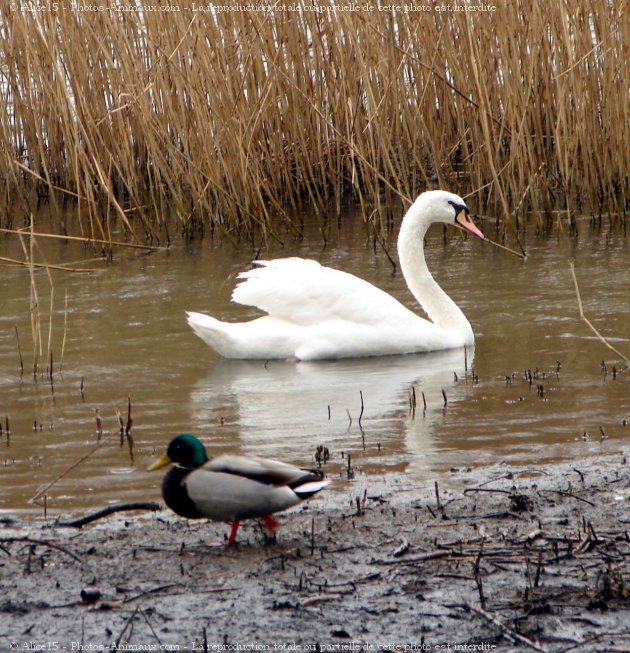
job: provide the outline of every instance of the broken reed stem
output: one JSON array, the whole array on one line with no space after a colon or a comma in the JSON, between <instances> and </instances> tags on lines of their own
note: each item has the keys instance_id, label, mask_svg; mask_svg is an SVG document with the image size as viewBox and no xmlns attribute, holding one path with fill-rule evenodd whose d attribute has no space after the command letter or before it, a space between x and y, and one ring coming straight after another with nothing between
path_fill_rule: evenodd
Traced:
<instances>
[{"instance_id":1,"label":"broken reed stem","mask_svg":"<svg viewBox=\"0 0 630 653\"><path fill-rule=\"evenodd\" d=\"M416 393L415 386L412 386L409 392L409 398L410 414L412 419L415 419L415 416L417 404L417 398Z\"/></svg>"},{"instance_id":2,"label":"broken reed stem","mask_svg":"<svg viewBox=\"0 0 630 653\"><path fill-rule=\"evenodd\" d=\"M361 424L364 411L364 403L362 390L360 390L360 397L361 403L360 414L358 420L359 427L362 428L362 424Z\"/></svg>"},{"instance_id":3,"label":"broken reed stem","mask_svg":"<svg viewBox=\"0 0 630 653\"><path fill-rule=\"evenodd\" d=\"M480 568L480 564L483 552L483 539L481 545L473 566L474 576L475 581L478 589L480 605L484 611L486 607L486 599L483 590L483 580L481 574Z\"/></svg>"},{"instance_id":4,"label":"broken reed stem","mask_svg":"<svg viewBox=\"0 0 630 653\"><path fill-rule=\"evenodd\" d=\"M33 375L35 379L37 374L38 352L41 357L41 336L39 310L39 304L34 272L33 255L34 239L30 238L30 247L27 249L24 239L20 235L20 242L29 268L30 280L30 305L31 331L33 346ZM31 214L31 230L33 227L33 217Z\"/></svg>"},{"instance_id":5,"label":"broken reed stem","mask_svg":"<svg viewBox=\"0 0 630 653\"><path fill-rule=\"evenodd\" d=\"M52 339L53 317L54 286L50 277L50 272L48 269L48 272L50 283L49 317L49 323L47 349L47 354L48 367L47 374L49 379L52 379L53 375L53 362Z\"/></svg>"},{"instance_id":6,"label":"broken reed stem","mask_svg":"<svg viewBox=\"0 0 630 653\"><path fill-rule=\"evenodd\" d=\"M128 406L127 419L125 427L125 435L129 437L133 422L133 420L131 414L131 400L129 395L128 400Z\"/></svg>"},{"instance_id":7,"label":"broken reed stem","mask_svg":"<svg viewBox=\"0 0 630 653\"><path fill-rule=\"evenodd\" d=\"M581 297L573 262L570 262L569 265L572 275L574 283L580 316L587 325L600 340L603 344L611 350L623 360L624 360L626 364L630 364L630 360L623 354L609 343L607 340L589 320L584 313Z\"/></svg>"},{"instance_id":8,"label":"broken reed stem","mask_svg":"<svg viewBox=\"0 0 630 653\"><path fill-rule=\"evenodd\" d=\"M18 352L20 361L20 365L21 371L20 378L24 377L23 376L24 370L23 358L22 355L20 342L18 329L16 324L15 328L14 326L15 330Z\"/></svg>"},{"instance_id":9,"label":"broken reed stem","mask_svg":"<svg viewBox=\"0 0 630 653\"><path fill-rule=\"evenodd\" d=\"M119 241L68 235L37 232L32 235L40 238L59 239L63 240L81 242L87 244L94 244L139 249L152 251L157 250L167 250L169 247L162 246L123 242ZM24 233L23 230L10 229L6 228L0 228L0 233L15 234L19 234ZM26 235L31 235L30 232L26 232Z\"/></svg>"},{"instance_id":10,"label":"broken reed stem","mask_svg":"<svg viewBox=\"0 0 630 653\"><path fill-rule=\"evenodd\" d=\"M103 435L102 421L100 417L99 410L97 407L95 411L96 431L97 441L100 441ZM83 378L82 376L81 385L81 394L84 395L83 384Z\"/></svg>"},{"instance_id":11,"label":"broken reed stem","mask_svg":"<svg viewBox=\"0 0 630 653\"><path fill-rule=\"evenodd\" d=\"M479 595L480 604L482 609L485 609L486 603L485 596L483 592L483 583L481 575L478 568L475 571L474 576L478 591Z\"/></svg>"},{"instance_id":12,"label":"broken reed stem","mask_svg":"<svg viewBox=\"0 0 630 653\"><path fill-rule=\"evenodd\" d=\"M59 371L61 374L63 367L63 359L65 351L66 338L67 334L67 327L68 305L68 292L67 287L65 291L64 312L64 322L62 342L60 358L59 365Z\"/></svg>"},{"instance_id":13,"label":"broken reed stem","mask_svg":"<svg viewBox=\"0 0 630 653\"><path fill-rule=\"evenodd\" d=\"M15 265L25 266L31 268L38 268L50 270L51 269L69 272L77 272L79 273L96 272L100 270L96 268L77 268L53 264L36 263L29 261L22 261L6 257L0 256L0 261Z\"/></svg>"},{"instance_id":14,"label":"broken reed stem","mask_svg":"<svg viewBox=\"0 0 630 653\"><path fill-rule=\"evenodd\" d=\"M436 504L438 512L443 512L443 507L440 498L438 481L434 481L434 485L436 500Z\"/></svg>"},{"instance_id":15,"label":"broken reed stem","mask_svg":"<svg viewBox=\"0 0 630 653\"><path fill-rule=\"evenodd\" d=\"M47 370L48 377L51 381L53 377L53 372L52 365L53 361L52 342L53 310L55 291L55 285L53 282L49 267L45 267L50 287L50 300L48 306L48 339L46 353L46 359L49 366ZM30 245L30 260L33 261L33 254L34 248L39 246L38 245L34 235L35 223L35 218L31 214ZM32 277L32 283L34 283L34 277ZM40 356L41 354L41 343L40 345ZM32 269L30 274L33 274Z\"/></svg>"},{"instance_id":16,"label":"broken reed stem","mask_svg":"<svg viewBox=\"0 0 630 653\"><path fill-rule=\"evenodd\" d=\"M526 258L527 256L521 245L521 252L516 251L490 239L484 237L484 242L494 246L520 258ZM519 245L520 247L520 242Z\"/></svg>"},{"instance_id":17,"label":"broken reed stem","mask_svg":"<svg viewBox=\"0 0 630 653\"><path fill-rule=\"evenodd\" d=\"M374 218L377 212L375 208L369 218L369 221L372 226L374 239L381 247L392 267L392 274L395 274L397 269L397 265L389 253L384 241L378 233L377 224Z\"/></svg>"}]
</instances>

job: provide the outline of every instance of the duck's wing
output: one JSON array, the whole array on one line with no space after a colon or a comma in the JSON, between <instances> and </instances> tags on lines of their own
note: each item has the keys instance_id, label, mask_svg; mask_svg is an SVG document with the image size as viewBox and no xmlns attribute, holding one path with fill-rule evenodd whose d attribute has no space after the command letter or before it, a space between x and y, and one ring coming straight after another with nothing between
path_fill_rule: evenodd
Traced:
<instances>
[{"instance_id":1,"label":"duck's wing","mask_svg":"<svg viewBox=\"0 0 630 653\"><path fill-rule=\"evenodd\" d=\"M228 474L258 482L265 485L282 486L287 486L294 490L304 484L313 482L317 483L323 481L323 475L322 471L304 469L278 461L260 458L226 455L222 455L210 461L203 466L203 470Z\"/></svg>"},{"instance_id":2,"label":"duck's wing","mask_svg":"<svg viewBox=\"0 0 630 653\"><path fill-rule=\"evenodd\" d=\"M184 481L187 493L198 513L211 519L229 521L269 515L295 505L323 489L328 483L320 473L302 469L283 463L267 460L234 456L221 456L190 473Z\"/></svg>"},{"instance_id":3,"label":"duck's wing","mask_svg":"<svg viewBox=\"0 0 630 653\"><path fill-rule=\"evenodd\" d=\"M240 304L257 307L274 317L300 325L308 326L332 320L341 320L368 325L377 324L384 318L391 321L411 319L415 321L419 318L394 298L368 282L346 272L323 266L314 260L298 258L285 258L268 261L257 261L254 268L237 275L240 282L233 291L232 300Z\"/></svg>"}]
</instances>

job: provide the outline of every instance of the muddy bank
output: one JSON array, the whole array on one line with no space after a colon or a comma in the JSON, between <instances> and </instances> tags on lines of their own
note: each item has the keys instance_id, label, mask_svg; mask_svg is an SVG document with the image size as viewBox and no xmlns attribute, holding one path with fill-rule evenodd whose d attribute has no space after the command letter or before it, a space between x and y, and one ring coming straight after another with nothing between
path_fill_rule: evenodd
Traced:
<instances>
[{"instance_id":1,"label":"muddy bank","mask_svg":"<svg viewBox=\"0 0 630 653\"><path fill-rule=\"evenodd\" d=\"M283 515L277 541L269 544L254 522L241 527L239 546L227 550L222 542L229 529L225 525L181 520L167 511L135 516L120 513L79 529L52 527L48 524L5 521L0 528L0 639L2 650L134 651L165 650L357 650L566 651L627 651L630 646L630 549L628 504L630 476L626 451L563 465L520 468L498 465L475 470L455 469L437 487L412 483L403 474L369 481L366 496L353 485Z\"/></svg>"}]
</instances>

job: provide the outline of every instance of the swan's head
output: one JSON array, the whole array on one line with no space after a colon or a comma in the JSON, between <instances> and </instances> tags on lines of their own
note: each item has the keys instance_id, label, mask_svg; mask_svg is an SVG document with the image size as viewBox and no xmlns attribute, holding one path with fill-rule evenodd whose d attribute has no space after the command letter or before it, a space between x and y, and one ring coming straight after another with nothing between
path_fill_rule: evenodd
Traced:
<instances>
[{"instance_id":1,"label":"swan's head","mask_svg":"<svg viewBox=\"0 0 630 653\"><path fill-rule=\"evenodd\" d=\"M464 200L456 194L440 190L426 191L420 195L409 210L407 216L426 229L431 224L435 222L454 225L479 238L484 239L484 235L476 226L470 218L470 212Z\"/></svg>"}]
</instances>

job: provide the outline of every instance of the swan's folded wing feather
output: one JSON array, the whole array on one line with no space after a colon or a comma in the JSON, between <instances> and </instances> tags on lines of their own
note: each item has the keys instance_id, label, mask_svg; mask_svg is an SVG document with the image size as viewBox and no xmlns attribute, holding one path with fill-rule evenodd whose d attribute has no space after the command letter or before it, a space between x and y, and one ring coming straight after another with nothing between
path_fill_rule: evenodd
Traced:
<instances>
[{"instance_id":1,"label":"swan's folded wing feather","mask_svg":"<svg viewBox=\"0 0 630 653\"><path fill-rule=\"evenodd\" d=\"M255 268L238 274L240 282L233 291L232 300L241 304L256 307L275 317L306 326L330 320L340 320L365 324L377 324L384 315L390 320L411 318L417 321L417 317L394 298L366 281L346 272L322 266L315 260L296 258L285 258L268 261L257 261Z\"/></svg>"}]
</instances>

